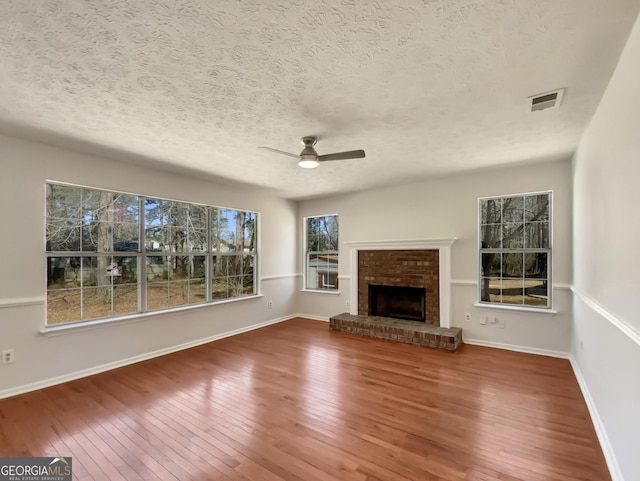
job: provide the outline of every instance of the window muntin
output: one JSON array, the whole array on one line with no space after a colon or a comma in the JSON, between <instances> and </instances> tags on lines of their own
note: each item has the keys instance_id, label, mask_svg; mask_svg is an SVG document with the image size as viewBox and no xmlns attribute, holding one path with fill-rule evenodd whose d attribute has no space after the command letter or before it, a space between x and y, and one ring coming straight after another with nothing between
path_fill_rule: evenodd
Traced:
<instances>
[{"instance_id":1,"label":"window muntin","mask_svg":"<svg viewBox=\"0 0 640 481\"><path fill-rule=\"evenodd\" d=\"M551 279L550 275L551 255L551 193L546 192L479 199L479 269L480 273L479 298L481 303L540 308L551 308Z\"/></svg>"},{"instance_id":2,"label":"window muntin","mask_svg":"<svg viewBox=\"0 0 640 481\"><path fill-rule=\"evenodd\" d=\"M47 325L107 318L252 295L256 294L256 213L227 209L60 184L46 183L47 315ZM225 270L212 271L212 266L220 265L220 255L225 256ZM224 289L215 289L222 284L226 285Z\"/></svg>"},{"instance_id":3,"label":"window muntin","mask_svg":"<svg viewBox=\"0 0 640 481\"><path fill-rule=\"evenodd\" d=\"M338 215L328 215L327 216L311 217L305 218L305 231L306 253L305 257L306 271L306 288L317 290L338 290L338 263L339 259L338 252Z\"/></svg>"}]
</instances>

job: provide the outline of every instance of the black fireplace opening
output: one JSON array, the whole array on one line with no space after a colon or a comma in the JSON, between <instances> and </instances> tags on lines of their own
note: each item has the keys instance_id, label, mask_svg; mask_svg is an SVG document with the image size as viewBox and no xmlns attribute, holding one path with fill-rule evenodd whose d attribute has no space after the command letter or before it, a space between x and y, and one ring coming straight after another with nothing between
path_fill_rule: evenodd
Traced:
<instances>
[{"instance_id":1,"label":"black fireplace opening","mask_svg":"<svg viewBox=\"0 0 640 481\"><path fill-rule=\"evenodd\" d=\"M416 321L425 322L425 288L397 286L373 285L369 285L368 295L369 297L369 315L396 318Z\"/></svg>"}]
</instances>

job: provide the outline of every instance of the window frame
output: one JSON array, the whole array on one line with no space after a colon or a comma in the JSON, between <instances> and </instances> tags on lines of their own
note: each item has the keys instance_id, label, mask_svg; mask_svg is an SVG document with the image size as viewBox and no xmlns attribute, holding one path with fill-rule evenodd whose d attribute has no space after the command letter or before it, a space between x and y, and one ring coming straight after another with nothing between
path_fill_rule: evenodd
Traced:
<instances>
[{"instance_id":1,"label":"window frame","mask_svg":"<svg viewBox=\"0 0 640 481\"><path fill-rule=\"evenodd\" d=\"M481 197L477 201L477 297L476 307L498 309L503 309L552 314L558 313L554 308L553 284L553 221L554 217L553 206L553 190L543 190L530 192ZM509 198L524 198L538 195L548 195L548 246L543 248L529 248L525 247L515 248L483 248L482 225L482 202L489 200L503 200ZM482 293L484 278L483 274L482 257L483 253L498 253L502 254L517 253L541 253L542 251L547 255L546 289L547 301L546 305L540 306L524 303L525 297L523 291L523 304L483 301ZM504 224L502 216L500 221L501 231ZM523 282L528 278L523 274ZM523 225L527 223L523 220Z\"/></svg>"},{"instance_id":2,"label":"window frame","mask_svg":"<svg viewBox=\"0 0 640 481\"><path fill-rule=\"evenodd\" d=\"M340 263L339 246L340 231L339 222L339 214L334 213L332 214L307 216L303 217L303 246L304 258L303 263L304 267L303 278L303 291L332 294L338 294L340 285L339 280L339 261ZM335 217L338 228L337 250L327 250L309 251L309 234L308 223L309 219L314 219L327 218L330 217ZM319 256L323 255L330 256L337 256L338 261L335 273L335 283L330 287L308 287L311 279L309 273L310 265L310 255L314 255Z\"/></svg>"},{"instance_id":3,"label":"window frame","mask_svg":"<svg viewBox=\"0 0 640 481\"><path fill-rule=\"evenodd\" d=\"M44 231L44 248L46 263L45 330L56 330L87 325L109 323L173 311L260 297L259 271L260 212L197 203L94 187L49 180L44 183L45 198ZM137 197L137 241L125 240L121 242L137 242L136 251L118 250L113 244L117 242L114 233L110 233L111 250L103 252L98 250L83 250L83 227L96 222L84 219L84 191L128 196ZM83 316L85 287L84 276L85 258L106 257L127 257L136 258L135 281L126 285L135 286L136 304L135 311L119 314L114 314L114 278L109 282L110 314L105 316L88 317ZM151 224L147 224L147 200L175 203L179 208L188 207L190 216L192 206L204 208L203 214L206 218L203 228L206 229L206 246L198 251L191 246L179 251L164 248L149 250L148 245L147 229ZM188 283L187 302L172 305L170 293L165 307L150 307L147 296L149 284L154 284L148 279L150 259L154 257L170 258L183 257L188 260L204 256L204 299L191 301L191 285L195 281L203 282L201 277L194 278L191 269L197 262L190 262L186 276L175 281L180 284ZM250 258L251 274L240 276L251 280L251 293L244 293L247 286L242 286L242 294L216 298L212 293L214 259L221 256L238 258L243 267L246 259ZM213 233L212 216L216 212L228 211L245 215L244 223L253 220L252 243L242 251L220 249L221 244L217 242L222 231L217 232L218 236ZM80 213L72 217L54 217L49 214L49 190L51 186L78 189ZM78 290L80 303L77 313L80 319L50 322L49 307L52 292ZM77 250L53 250L49 244L50 239L48 228L51 219L58 219L63 225L65 221L77 221L79 236ZM80 277L76 272L76 286L50 289L53 274L52 259L64 260L67 267L73 258L79 258ZM166 284L169 293L173 282L167 277ZM100 272L100 268L95 268L94 276ZM234 229L226 226L227 232ZM108 303L98 306L103 309ZM247 228L243 225L243 236ZM189 229L186 224L182 228ZM161 228L167 227L161 223ZM166 264L165 270L170 269Z\"/></svg>"}]
</instances>

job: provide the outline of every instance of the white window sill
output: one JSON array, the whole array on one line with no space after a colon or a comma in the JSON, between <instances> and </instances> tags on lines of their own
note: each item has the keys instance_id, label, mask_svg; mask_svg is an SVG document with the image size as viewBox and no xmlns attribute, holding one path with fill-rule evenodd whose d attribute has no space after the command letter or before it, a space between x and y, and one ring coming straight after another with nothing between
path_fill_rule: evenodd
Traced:
<instances>
[{"instance_id":1,"label":"white window sill","mask_svg":"<svg viewBox=\"0 0 640 481\"><path fill-rule=\"evenodd\" d=\"M520 307L522 306L499 304L475 303L474 306L475 307L486 309L519 311L521 312L534 313L544 315L554 316L558 314L558 311L554 309L544 308Z\"/></svg>"},{"instance_id":2,"label":"white window sill","mask_svg":"<svg viewBox=\"0 0 640 481\"><path fill-rule=\"evenodd\" d=\"M301 289L301 291L299 292L315 293L333 295L340 295L340 291L336 290L331 290L311 289Z\"/></svg>"},{"instance_id":3,"label":"white window sill","mask_svg":"<svg viewBox=\"0 0 640 481\"><path fill-rule=\"evenodd\" d=\"M213 302L190 305L167 309L127 315L103 319L99 319L86 321L79 321L70 323L47 326L43 327L40 331L41 334L48 337L78 332L116 325L130 323L152 318L162 317L177 314L186 311L224 304L254 300L264 297L262 293L254 295L222 300Z\"/></svg>"}]
</instances>

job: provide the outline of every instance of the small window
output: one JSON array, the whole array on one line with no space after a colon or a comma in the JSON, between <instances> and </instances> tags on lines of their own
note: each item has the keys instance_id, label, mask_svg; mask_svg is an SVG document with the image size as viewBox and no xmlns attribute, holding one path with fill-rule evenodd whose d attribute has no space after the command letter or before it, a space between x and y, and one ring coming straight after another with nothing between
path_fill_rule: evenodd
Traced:
<instances>
[{"instance_id":1,"label":"small window","mask_svg":"<svg viewBox=\"0 0 640 481\"><path fill-rule=\"evenodd\" d=\"M306 288L316 290L338 290L338 284L338 215L333 215L306 218L305 226L306 252Z\"/></svg>"},{"instance_id":2,"label":"small window","mask_svg":"<svg viewBox=\"0 0 640 481\"><path fill-rule=\"evenodd\" d=\"M479 295L480 303L519 306L530 308L551 308L551 192L518 195L479 199Z\"/></svg>"}]
</instances>

